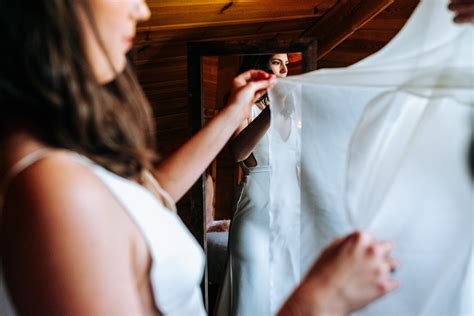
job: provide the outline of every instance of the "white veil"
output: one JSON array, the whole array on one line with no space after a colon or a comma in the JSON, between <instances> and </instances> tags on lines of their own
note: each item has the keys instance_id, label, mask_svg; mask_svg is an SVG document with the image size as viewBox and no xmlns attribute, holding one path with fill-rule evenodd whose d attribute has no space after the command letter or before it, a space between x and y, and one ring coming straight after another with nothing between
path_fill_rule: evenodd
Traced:
<instances>
[{"instance_id":1,"label":"white veil","mask_svg":"<svg viewBox=\"0 0 474 316\"><path fill-rule=\"evenodd\" d=\"M373 231L378 238L393 240L396 245L395 254L403 263L396 276L402 283L401 289L361 311L359 315L473 315L473 265L474 195L467 162L469 138L472 132L474 101L474 27L470 25L458 26L452 22L453 15L447 10L447 0L423 0L401 32L380 52L348 68L321 70L280 81L270 93L272 112L272 125L270 131L270 164L272 168L271 188L270 231L271 308L274 313L298 283L324 247L333 239L356 229Z\"/></svg>"}]
</instances>

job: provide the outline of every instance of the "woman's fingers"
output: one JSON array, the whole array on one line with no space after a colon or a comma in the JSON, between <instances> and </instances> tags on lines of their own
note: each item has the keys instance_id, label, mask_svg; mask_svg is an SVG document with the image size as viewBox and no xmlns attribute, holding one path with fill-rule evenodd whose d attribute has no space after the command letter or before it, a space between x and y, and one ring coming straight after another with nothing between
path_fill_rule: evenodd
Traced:
<instances>
[{"instance_id":1,"label":"woman's fingers","mask_svg":"<svg viewBox=\"0 0 474 316\"><path fill-rule=\"evenodd\" d=\"M386 259L387 261L387 265L388 263L390 273L392 273L396 272L397 269L400 265L400 261L395 258L391 256L390 256Z\"/></svg>"},{"instance_id":2,"label":"woman's fingers","mask_svg":"<svg viewBox=\"0 0 474 316\"><path fill-rule=\"evenodd\" d=\"M387 278L383 280L378 284L379 293L381 297L382 296L391 292L399 288L400 287L400 283L398 280L390 278Z\"/></svg>"},{"instance_id":3,"label":"woman's fingers","mask_svg":"<svg viewBox=\"0 0 474 316\"><path fill-rule=\"evenodd\" d=\"M459 23L474 23L474 0L452 0L448 7L451 10L456 13L454 20L454 22Z\"/></svg>"},{"instance_id":4,"label":"woman's fingers","mask_svg":"<svg viewBox=\"0 0 474 316\"><path fill-rule=\"evenodd\" d=\"M390 241L379 241L378 244L379 250L380 248L381 255L385 257L389 257L391 252L393 251L394 244Z\"/></svg>"},{"instance_id":5,"label":"woman's fingers","mask_svg":"<svg viewBox=\"0 0 474 316\"><path fill-rule=\"evenodd\" d=\"M243 81L237 86L241 87L233 90L231 96L229 100L229 106L235 106L239 108L243 111L245 118L249 116L251 112L251 107L262 95L266 93L268 89L272 87L276 82L276 77L272 75L269 75L264 72L260 71L249 71L234 79L234 85L237 87L236 82ZM258 79L262 77L262 75L266 79Z\"/></svg>"},{"instance_id":6,"label":"woman's fingers","mask_svg":"<svg viewBox=\"0 0 474 316\"><path fill-rule=\"evenodd\" d=\"M254 81L267 80L272 79L273 75L269 74L264 71L260 70L250 70L245 72L234 78L233 84L232 87L232 91L235 91L243 87L248 83Z\"/></svg>"},{"instance_id":7,"label":"woman's fingers","mask_svg":"<svg viewBox=\"0 0 474 316\"><path fill-rule=\"evenodd\" d=\"M474 23L474 10L472 13L466 14L462 14L458 15L454 18L454 22L457 23L461 24L462 23Z\"/></svg>"},{"instance_id":8,"label":"woman's fingers","mask_svg":"<svg viewBox=\"0 0 474 316\"><path fill-rule=\"evenodd\" d=\"M261 96L266 93L268 89L270 89L274 85L276 81L275 81L274 77L270 77L272 78L266 80L252 81L248 82L248 84L242 89L247 89L251 91L254 95L253 102Z\"/></svg>"}]
</instances>

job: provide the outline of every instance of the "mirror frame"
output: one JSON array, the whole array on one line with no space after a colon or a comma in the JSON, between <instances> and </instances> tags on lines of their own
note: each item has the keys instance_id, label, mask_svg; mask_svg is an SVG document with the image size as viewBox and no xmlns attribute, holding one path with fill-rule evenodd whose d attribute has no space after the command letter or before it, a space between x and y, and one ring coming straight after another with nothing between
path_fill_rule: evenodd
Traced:
<instances>
[{"instance_id":1,"label":"mirror frame","mask_svg":"<svg viewBox=\"0 0 474 316\"><path fill-rule=\"evenodd\" d=\"M189 99L188 103L191 122L192 133L193 135L202 129L204 122L203 107L204 103L203 96L204 96L202 83L203 67L202 57L207 56L236 55L248 55L271 54L277 52L302 53L303 65L303 71L306 72L312 71L317 69L317 41L301 39L295 40L283 40L274 38L266 40L191 42L187 44L187 64L188 86ZM191 206L189 212L186 216L192 220L191 227L188 227L194 236L199 242L207 257L207 240L206 223L205 200L205 174L202 174L191 190ZM208 310L208 267L206 263L203 281L201 285L206 310Z\"/></svg>"}]
</instances>

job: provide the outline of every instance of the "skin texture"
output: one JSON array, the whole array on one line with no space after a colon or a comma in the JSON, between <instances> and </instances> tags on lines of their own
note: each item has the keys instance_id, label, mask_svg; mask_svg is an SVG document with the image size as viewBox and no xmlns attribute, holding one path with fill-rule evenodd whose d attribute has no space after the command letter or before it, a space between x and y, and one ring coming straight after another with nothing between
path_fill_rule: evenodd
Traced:
<instances>
[{"instance_id":1,"label":"skin texture","mask_svg":"<svg viewBox=\"0 0 474 316\"><path fill-rule=\"evenodd\" d=\"M150 16L150 11L144 0L91 0L91 9L94 15L94 22L97 28L98 36L95 34L93 25L87 19L85 14L82 14L82 25L86 40L86 51L91 62L97 79L100 83L105 83L113 80L117 73L123 71L126 65L126 53L131 49L136 32L136 23L148 20Z\"/></svg>"},{"instance_id":2,"label":"skin texture","mask_svg":"<svg viewBox=\"0 0 474 316\"><path fill-rule=\"evenodd\" d=\"M398 267L398 261L390 256L393 246L391 242L377 241L370 233L356 232L346 237L336 240L326 248L313 266L304 280L283 306L279 315L346 315L365 306L374 300L394 290L399 287L399 282L390 277L390 273Z\"/></svg>"},{"instance_id":3,"label":"skin texture","mask_svg":"<svg viewBox=\"0 0 474 316\"><path fill-rule=\"evenodd\" d=\"M277 76L279 78L283 78L287 76L288 74L288 70L287 66L289 62L287 54L276 54L271 57L269 64L270 64L270 66L271 72Z\"/></svg>"},{"instance_id":4,"label":"skin texture","mask_svg":"<svg viewBox=\"0 0 474 316\"><path fill-rule=\"evenodd\" d=\"M154 304L149 279L151 258L144 238L121 205L95 174L61 150L53 150L47 157L30 166L13 179L6 190L1 233L1 256L7 284L20 314L35 315L148 315L159 314L159 308ZM308 275L305 281L284 306L297 307L299 312L307 314L336 306L342 312L360 307L393 288L386 286L380 291L381 284L390 278L387 266L391 261L388 256L364 255L358 238L347 238L328 249ZM227 107L216 116L211 122L157 168L154 173L162 186L176 200L183 196L251 112L251 108L258 98L275 84L276 77L260 71L248 71L234 79L232 93ZM84 17L82 22L86 51L98 81L106 82L114 78L114 73L123 70L129 45L123 38L134 34L136 23L149 18L149 11L143 0L91 0L98 32L103 39L104 53L91 25ZM16 162L30 153L49 146L39 139L33 122L18 121L10 121L2 133L0 143L0 173L1 181ZM382 252L374 248L374 255ZM377 270L377 278L371 274Z\"/></svg>"}]
</instances>

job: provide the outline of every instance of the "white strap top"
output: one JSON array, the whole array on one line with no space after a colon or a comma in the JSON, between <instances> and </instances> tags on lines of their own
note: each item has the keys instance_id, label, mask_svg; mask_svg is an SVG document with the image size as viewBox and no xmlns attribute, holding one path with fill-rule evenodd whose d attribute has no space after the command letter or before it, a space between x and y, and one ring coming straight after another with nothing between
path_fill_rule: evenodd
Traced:
<instances>
[{"instance_id":1,"label":"white strap top","mask_svg":"<svg viewBox=\"0 0 474 316\"><path fill-rule=\"evenodd\" d=\"M87 158L75 153L70 153L72 157L87 167L98 176L124 208L138 227L147 243L153 261L150 276L155 302L161 312L166 315L206 315L204 308L200 286L202 280L205 261L202 249L175 212L176 208L171 198L159 185L155 178L148 172L144 174L145 179L151 182L154 190L161 196L162 201L141 185L121 177L96 164ZM20 160L12 169L1 188L3 192L14 177L33 164L47 156L50 152L46 150L38 150ZM7 306L8 296L4 288L3 276L0 276L0 315L16 315Z\"/></svg>"},{"instance_id":2,"label":"white strap top","mask_svg":"<svg viewBox=\"0 0 474 316\"><path fill-rule=\"evenodd\" d=\"M244 174L248 175L252 172L270 172L269 165L269 137L267 132L256 145L252 152L253 155L258 165L251 167L247 166L244 161L240 164L244 173ZM252 107L251 118L251 122L258 117L262 111L255 103Z\"/></svg>"}]
</instances>

